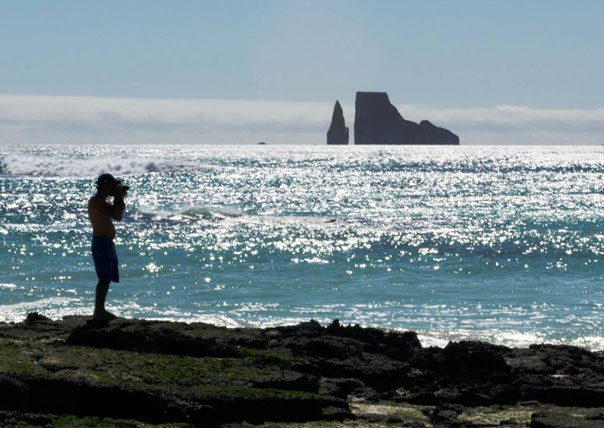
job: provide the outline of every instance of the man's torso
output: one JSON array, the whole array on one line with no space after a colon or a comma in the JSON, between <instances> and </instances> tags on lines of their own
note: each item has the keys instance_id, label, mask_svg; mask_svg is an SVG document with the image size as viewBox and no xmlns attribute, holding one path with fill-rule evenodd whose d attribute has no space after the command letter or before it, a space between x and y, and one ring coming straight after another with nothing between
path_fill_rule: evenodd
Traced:
<instances>
[{"instance_id":1,"label":"man's torso","mask_svg":"<svg viewBox=\"0 0 604 428\"><path fill-rule=\"evenodd\" d=\"M111 213L112 207L109 203L98 195L94 195L89 201L88 208L88 213L90 221L92 225L93 232L93 236L100 236L107 237L111 239L115 238L115 228L113 224Z\"/></svg>"}]
</instances>

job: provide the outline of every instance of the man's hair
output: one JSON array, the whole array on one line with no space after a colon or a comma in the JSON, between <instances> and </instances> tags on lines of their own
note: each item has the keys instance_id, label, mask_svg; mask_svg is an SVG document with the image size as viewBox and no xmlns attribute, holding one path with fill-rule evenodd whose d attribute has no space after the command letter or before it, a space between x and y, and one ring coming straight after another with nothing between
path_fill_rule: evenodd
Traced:
<instances>
[{"instance_id":1,"label":"man's hair","mask_svg":"<svg viewBox=\"0 0 604 428\"><path fill-rule=\"evenodd\" d=\"M104 173L99 176L96 182L96 185L97 189L101 189L103 187L109 185L114 185L118 183L118 182L113 175L106 173Z\"/></svg>"}]
</instances>

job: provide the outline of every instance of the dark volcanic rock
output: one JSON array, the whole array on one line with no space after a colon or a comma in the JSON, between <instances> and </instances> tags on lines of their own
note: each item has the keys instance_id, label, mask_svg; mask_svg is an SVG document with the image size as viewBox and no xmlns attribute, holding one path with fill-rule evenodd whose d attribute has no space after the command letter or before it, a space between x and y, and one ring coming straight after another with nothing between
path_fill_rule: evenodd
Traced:
<instances>
[{"instance_id":1,"label":"dark volcanic rock","mask_svg":"<svg viewBox=\"0 0 604 428\"><path fill-rule=\"evenodd\" d=\"M28 313L25 321L24 321L26 325L32 325L41 322L51 322L53 321L49 318L36 312L31 312L33 313Z\"/></svg>"},{"instance_id":2,"label":"dark volcanic rock","mask_svg":"<svg viewBox=\"0 0 604 428\"><path fill-rule=\"evenodd\" d=\"M322 378L320 382L320 392L329 395L342 398L345 398L354 390L362 388L365 388L365 386L362 382L357 379L353 378Z\"/></svg>"},{"instance_id":3,"label":"dark volcanic rock","mask_svg":"<svg viewBox=\"0 0 604 428\"><path fill-rule=\"evenodd\" d=\"M355 144L416 144L459 145L459 137L446 129L435 126L427 120L423 120L418 124L412 121L405 120L390 102L386 92L357 92L355 106L356 110L354 127L355 135Z\"/></svg>"},{"instance_id":4,"label":"dark volcanic rock","mask_svg":"<svg viewBox=\"0 0 604 428\"><path fill-rule=\"evenodd\" d=\"M578 411L574 408L572 412L556 409L558 410L545 410L534 413L531 418L530 428L604 428L604 420L602 420L599 414L595 414L585 411Z\"/></svg>"},{"instance_id":5,"label":"dark volcanic rock","mask_svg":"<svg viewBox=\"0 0 604 428\"><path fill-rule=\"evenodd\" d=\"M459 342L450 342L444 349L445 362L444 367L448 370L466 376L480 376L484 373L492 373L496 372L505 373L509 372L509 367L501 353L509 349L502 346L492 345L487 343L474 341L463 341Z\"/></svg>"},{"instance_id":6,"label":"dark volcanic rock","mask_svg":"<svg viewBox=\"0 0 604 428\"><path fill-rule=\"evenodd\" d=\"M328 407L323 410L322 419L332 421L343 421L346 419L355 419L356 417L350 412L340 407Z\"/></svg>"},{"instance_id":7,"label":"dark volcanic rock","mask_svg":"<svg viewBox=\"0 0 604 428\"><path fill-rule=\"evenodd\" d=\"M54 321L40 314L34 312L28 314L26 320L20 323L14 324L13 323L7 324L0 323L0 337L23 339L65 338L77 327L85 325L90 317L72 316L65 316L62 321Z\"/></svg>"},{"instance_id":8,"label":"dark volcanic rock","mask_svg":"<svg viewBox=\"0 0 604 428\"><path fill-rule=\"evenodd\" d=\"M117 319L103 326L92 323L75 328L66 340L67 344L145 352L179 355L233 357L238 355L237 347L231 343L226 343L215 336L216 327L210 326L206 329L203 325L190 325L156 321L132 320Z\"/></svg>"},{"instance_id":9,"label":"dark volcanic rock","mask_svg":"<svg viewBox=\"0 0 604 428\"><path fill-rule=\"evenodd\" d=\"M364 344L354 339L331 336L324 336L319 338L305 339L300 339L295 342L291 342L288 347L295 350L299 353L311 356L329 359L331 358L344 359L354 357L360 357Z\"/></svg>"},{"instance_id":10,"label":"dark volcanic rock","mask_svg":"<svg viewBox=\"0 0 604 428\"><path fill-rule=\"evenodd\" d=\"M502 355L510 349L505 347L481 342L467 341L463 342L451 342L445 349L430 348L416 354L411 363L416 369L415 375L410 378L405 396L410 402L435 404L448 403L458 403L471 406L486 405L493 403L509 403L517 401L518 391L513 385L514 378L510 374L510 368Z\"/></svg>"},{"instance_id":11,"label":"dark volcanic rock","mask_svg":"<svg viewBox=\"0 0 604 428\"><path fill-rule=\"evenodd\" d=\"M437 426L474 427L460 411L469 407L539 402L540 409L549 411L533 417L532 426L598 426L604 418L604 354L570 346L534 345L529 348L511 348L474 341L452 342L444 348L423 348L415 333L391 331L340 324L338 320L325 327L313 320L293 326L229 329L208 324L118 319L105 323L94 323L83 317L67 317L61 321L53 321L39 315L30 315L24 323L0 325L0 410L45 413L53 411L84 416L131 418L154 423L207 421L216 423L338 419L351 417L345 398L355 401L389 400L424 406L439 406L431 415ZM592 409L571 415L551 413L552 405Z\"/></svg>"},{"instance_id":12,"label":"dark volcanic rock","mask_svg":"<svg viewBox=\"0 0 604 428\"><path fill-rule=\"evenodd\" d=\"M213 408L206 404L182 400L172 397L166 391L148 386L138 387L127 384L118 386L97 384L83 379L62 379L25 375L12 375L13 379L6 377L0 379L0 390L9 391L18 385L17 391L18 402L2 400L2 408L9 410L20 410L28 412L63 413L82 415L107 416L118 418L130 418L153 423L161 422L211 419L213 415Z\"/></svg>"},{"instance_id":13,"label":"dark volcanic rock","mask_svg":"<svg viewBox=\"0 0 604 428\"><path fill-rule=\"evenodd\" d=\"M336 101L333 112L331 124L329 129L327 133L327 144L340 145L344 145L348 144L349 140L349 128L345 126L345 120L343 115L343 111L339 102L340 101Z\"/></svg>"},{"instance_id":14,"label":"dark volcanic rock","mask_svg":"<svg viewBox=\"0 0 604 428\"><path fill-rule=\"evenodd\" d=\"M26 404L31 393L27 384L23 382L13 375L0 373L0 403L2 403L3 408L19 409Z\"/></svg>"},{"instance_id":15,"label":"dark volcanic rock","mask_svg":"<svg viewBox=\"0 0 604 428\"><path fill-rule=\"evenodd\" d=\"M35 427L39 426L48 427L53 427L52 418L46 415L41 415L10 411L0 411L0 427L32 426Z\"/></svg>"},{"instance_id":16,"label":"dark volcanic rock","mask_svg":"<svg viewBox=\"0 0 604 428\"><path fill-rule=\"evenodd\" d=\"M371 328L363 328L358 325L352 326L342 326L336 318L330 325L325 328L327 334L334 336L354 339L364 344L363 351L378 354L383 354L393 359L404 361L423 348L415 332L403 332L391 331L387 332L383 330Z\"/></svg>"}]
</instances>

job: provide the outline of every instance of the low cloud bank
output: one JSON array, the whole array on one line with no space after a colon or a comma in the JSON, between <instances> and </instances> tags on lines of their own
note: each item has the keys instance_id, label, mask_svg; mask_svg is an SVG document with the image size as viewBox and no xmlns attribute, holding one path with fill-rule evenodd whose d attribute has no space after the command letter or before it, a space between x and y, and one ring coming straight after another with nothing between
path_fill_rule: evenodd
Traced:
<instances>
[{"instance_id":1,"label":"low cloud bank","mask_svg":"<svg viewBox=\"0 0 604 428\"><path fill-rule=\"evenodd\" d=\"M254 144L262 140L272 144L325 144L327 130L331 118L333 102L292 102L229 100L116 98L50 96L0 95L0 144L58 143L105 144L203 143L210 144ZM604 110L540 109L518 106L498 106L490 108L443 109L400 104L397 108L405 118L416 121L427 119L438 126L446 127L460 136L461 144L604 144ZM354 105L344 103L343 107L347 125L353 128Z\"/></svg>"},{"instance_id":2,"label":"low cloud bank","mask_svg":"<svg viewBox=\"0 0 604 428\"><path fill-rule=\"evenodd\" d=\"M459 135L463 144L604 144L604 109L587 110L571 109L539 109L523 106L510 106L506 105L489 108L445 109L434 109L405 105L400 105L398 111L407 112L406 118L413 120L420 120L425 117L437 125L447 127Z\"/></svg>"}]
</instances>

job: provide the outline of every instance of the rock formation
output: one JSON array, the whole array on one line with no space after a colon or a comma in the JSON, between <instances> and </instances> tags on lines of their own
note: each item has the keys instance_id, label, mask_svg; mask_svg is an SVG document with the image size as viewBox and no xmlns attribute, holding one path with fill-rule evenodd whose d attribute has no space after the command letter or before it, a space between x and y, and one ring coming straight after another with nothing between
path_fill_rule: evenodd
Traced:
<instances>
[{"instance_id":1,"label":"rock formation","mask_svg":"<svg viewBox=\"0 0 604 428\"><path fill-rule=\"evenodd\" d=\"M405 120L394 106L390 102L386 92L357 92L355 104L356 111L354 127L355 137L355 144L448 144L459 145L459 137L446 129L437 127L425 119L418 124L412 121Z\"/></svg>"},{"instance_id":2,"label":"rock formation","mask_svg":"<svg viewBox=\"0 0 604 428\"><path fill-rule=\"evenodd\" d=\"M345 126L345 120L343 115L343 111L339 102L340 101L336 101L333 112L331 124L329 129L327 133L327 144L344 145L348 144L349 140L349 128Z\"/></svg>"},{"instance_id":3,"label":"rock formation","mask_svg":"<svg viewBox=\"0 0 604 428\"><path fill-rule=\"evenodd\" d=\"M359 426L391 426L457 428L503 427L516 428L604 428L604 354L572 346L532 345L528 348L513 348L475 341L450 342L445 348L423 347L414 332L389 331L342 324L337 320L324 327L314 320L296 325L264 328L227 328L208 324L126 319L103 321L71 315L58 322L32 312L23 323L0 324L0 427L150 426L209 427L246 426L250 424L315 421L312 426L338 426L335 421L359 419Z\"/></svg>"}]
</instances>

